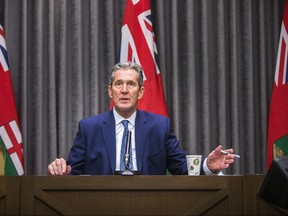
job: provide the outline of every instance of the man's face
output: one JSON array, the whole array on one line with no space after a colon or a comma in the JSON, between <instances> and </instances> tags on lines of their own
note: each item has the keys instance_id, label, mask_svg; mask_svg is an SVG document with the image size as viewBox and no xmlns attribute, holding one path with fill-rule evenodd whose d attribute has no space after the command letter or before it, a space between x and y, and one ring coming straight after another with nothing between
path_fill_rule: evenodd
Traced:
<instances>
[{"instance_id":1,"label":"man's face","mask_svg":"<svg viewBox=\"0 0 288 216\"><path fill-rule=\"evenodd\" d=\"M138 82L138 75L136 71L131 69L120 69L115 72L114 80L112 84L108 86L108 90L109 96L113 99L115 108L118 113L123 117L128 118L136 109L137 101L142 97L144 92L144 88L143 85L140 89Z\"/></svg>"}]
</instances>

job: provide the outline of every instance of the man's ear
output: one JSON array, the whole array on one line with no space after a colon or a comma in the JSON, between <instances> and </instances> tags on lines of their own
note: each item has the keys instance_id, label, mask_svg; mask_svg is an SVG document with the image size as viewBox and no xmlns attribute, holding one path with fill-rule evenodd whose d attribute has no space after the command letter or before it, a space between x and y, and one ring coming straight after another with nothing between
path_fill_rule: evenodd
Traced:
<instances>
[{"instance_id":1,"label":"man's ear","mask_svg":"<svg viewBox=\"0 0 288 216\"><path fill-rule=\"evenodd\" d=\"M108 94L111 99L113 96L111 86L110 84L108 87Z\"/></svg>"},{"instance_id":2,"label":"man's ear","mask_svg":"<svg viewBox=\"0 0 288 216\"><path fill-rule=\"evenodd\" d=\"M145 90L146 89L142 86L139 91L138 99L141 99L143 97Z\"/></svg>"}]
</instances>

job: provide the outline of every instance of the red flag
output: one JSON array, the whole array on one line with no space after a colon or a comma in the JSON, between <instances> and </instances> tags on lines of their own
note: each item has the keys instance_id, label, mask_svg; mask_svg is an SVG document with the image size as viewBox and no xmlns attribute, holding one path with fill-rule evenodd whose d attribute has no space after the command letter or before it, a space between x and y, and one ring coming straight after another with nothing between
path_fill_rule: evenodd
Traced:
<instances>
[{"instance_id":1,"label":"red flag","mask_svg":"<svg viewBox=\"0 0 288 216\"><path fill-rule=\"evenodd\" d=\"M283 17L277 58L275 74L274 83L271 102L270 111L268 131L267 159L267 168L268 170L274 157L280 157L288 154L288 73L287 62L288 40L288 36L287 32L288 28L288 4L286 3Z\"/></svg>"},{"instance_id":2,"label":"red flag","mask_svg":"<svg viewBox=\"0 0 288 216\"><path fill-rule=\"evenodd\" d=\"M166 116L168 116L168 113L165 100L158 58L158 54L156 46L155 36L153 31L151 15L150 2L149 0L127 0L126 3L125 13L122 26L122 37L121 44L120 61L130 61L139 64L143 68L144 76L144 82L145 92L143 97L138 102L137 108Z\"/></svg>"},{"instance_id":3,"label":"red flag","mask_svg":"<svg viewBox=\"0 0 288 216\"><path fill-rule=\"evenodd\" d=\"M2 27L0 24L0 173L6 175L23 175L24 173L23 151L22 144L22 138L21 133L19 127L18 117L17 115L13 92L9 66L8 62L8 58L6 45L4 36L4 32Z\"/></svg>"}]
</instances>

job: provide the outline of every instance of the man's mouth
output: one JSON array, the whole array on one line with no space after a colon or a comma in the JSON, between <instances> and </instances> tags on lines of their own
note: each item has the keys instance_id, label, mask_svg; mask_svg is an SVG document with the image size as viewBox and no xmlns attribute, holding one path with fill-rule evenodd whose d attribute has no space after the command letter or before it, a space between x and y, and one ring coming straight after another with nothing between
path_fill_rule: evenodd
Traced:
<instances>
[{"instance_id":1,"label":"man's mouth","mask_svg":"<svg viewBox=\"0 0 288 216\"><path fill-rule=\"evenodd\" d=\"M121 98L120 101L125 102L129 101L129 99L127 98Z\"/></svg>"}]
</instances>

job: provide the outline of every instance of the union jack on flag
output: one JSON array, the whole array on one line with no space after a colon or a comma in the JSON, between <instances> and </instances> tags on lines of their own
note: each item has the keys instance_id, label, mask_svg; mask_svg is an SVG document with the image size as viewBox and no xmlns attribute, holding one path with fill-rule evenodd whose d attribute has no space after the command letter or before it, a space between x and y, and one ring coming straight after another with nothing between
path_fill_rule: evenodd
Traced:
<instances>
[{"instance_id":1,"label":"union jack on flag","mask_svg":"<svg viewBox=\"0 0 288 216\"><path fill-rule=\"evenodd\" d=\"M287 71L287 56L288 46L287 48L288 42L288 38L287 31L285 27L284 23L282 23L280 39L279 45L278 54L276 65L275 76L275 83L277 86L286 84L288 80Z\"/></svg>"},{"instance_id":2,"label":"union jack on flag","mask_svg":"<svg viewBox=\"0 0 288 216\"><path fill-rule=\"evenodd\" d=\"M24 175L24 162L23 157L22 138L21 133L19 127L18 118L15 105L14 96L10 74L6 44L4 36L4 32L2 27L0 24L0 175Z\"/></svg>"},{"instance_id":3,"label":"union jack on flag","mask_svg":"<svg viewBox=\"0 0 288 216\"><path fill-rule=\"evenodd\" d=\"M275 73L273 90L270 108L269 119L268 132L267 155L267 164L266 168L269 169L270 166L273 159L288 155L288 97L288 89L287 80L288 82L287 69L288 37L287 33L288 21L288 6L287 1L284 10L284 14L282 22L278 51Z\"/></svg>"},{"instance_id":4,"label":"union jack on flag","mask_svg":"<svg viewBox=\"0 0 288 216\"><path fill-rule=\"evenodd\" d=\"M144 82L145 92L142 98L138 102L137 108L166 116L168 115L162 83L162 77L161 77L159 61L156 43L155 35L153 31L151 8L150 7L150 0L127 0L126 3L125 13L122 25L122 33L120 55L120 61L132 61L142 66L144 74Z\"/></svg>"}]
</instances>

